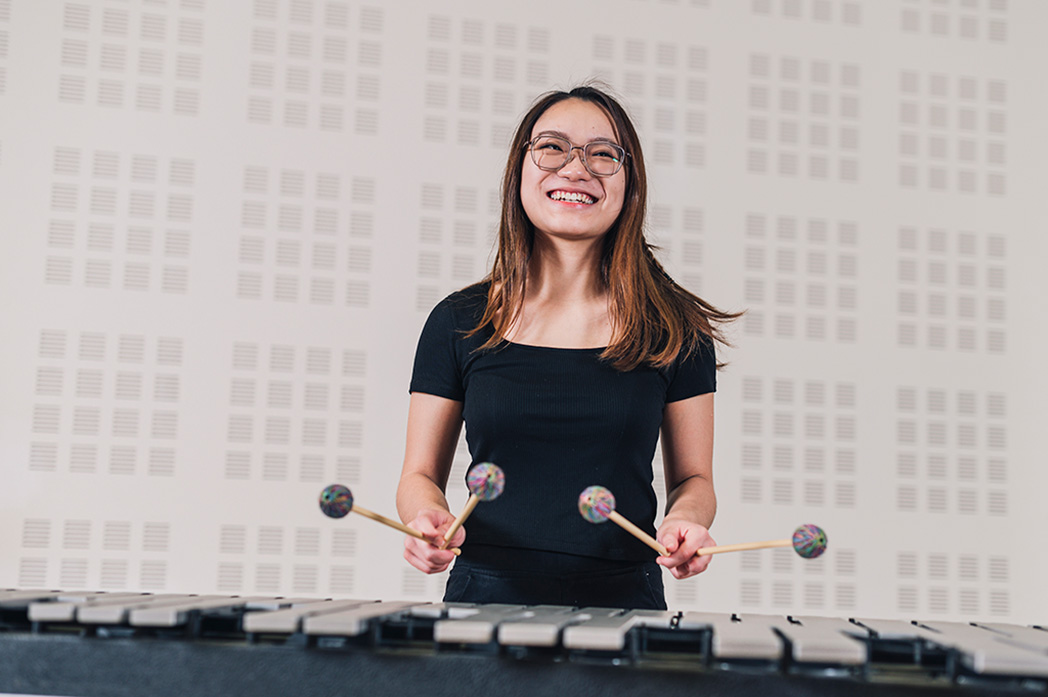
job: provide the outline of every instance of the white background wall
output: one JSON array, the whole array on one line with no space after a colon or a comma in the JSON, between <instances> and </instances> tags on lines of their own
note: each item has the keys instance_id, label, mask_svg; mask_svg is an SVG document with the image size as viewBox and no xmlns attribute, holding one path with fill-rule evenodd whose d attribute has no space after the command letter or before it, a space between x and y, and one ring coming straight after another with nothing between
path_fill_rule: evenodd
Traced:
<instances>
[{"instance_id":1,"label":"white background wall","mask_svg":"<svg viewBox=\"0 0 1048 697\"><path fill-rule=\"evenodd\" d=\"M402 561L400 535L356 516L331 522L316 510L318 490L333 480L350 485L360 505L393 516L414 344L427 312L443 295L484 275L498 213L497 186L509 133L535 95L592 77L604 79L622 96L640 125L651 176L651 234L674 276L718 306L750 312L737 326L718 394L716 478L721 509L713 533L721 543L785 537L802 521L826 527L832 551L810 563L783 549L720 557L701 578L666 584L672 609L1043 621L1042 500L1047 377L1040 364L1045 309L1045 48L1041 36L1048 8L1041 0L620 0L529 3L307 0L0 0L0 278L4 315L0 368L0 586L439 599L445 578L421 576ZM461 506L469 454L459 449L450 500Z\"/></svg>"}]
</instances>

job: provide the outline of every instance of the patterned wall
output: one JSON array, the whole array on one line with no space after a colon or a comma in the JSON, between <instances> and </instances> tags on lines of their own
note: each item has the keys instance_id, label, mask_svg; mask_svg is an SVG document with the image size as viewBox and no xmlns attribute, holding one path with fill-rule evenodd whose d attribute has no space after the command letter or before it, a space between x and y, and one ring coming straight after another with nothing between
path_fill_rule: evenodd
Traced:
<instances>
[{"instance_id":1,"label":"patterned wall","mask_svg":"<svg viewBox=\"0 0 1048 697\"><path fill-rule=\"evenodd\" d=\"M393 516L414 344L427 312L443 295L484 275L498 218L500 169L515 121L539 93L596 76L611 85L628 105L642 133L651 179L649 233L674 277L719 306L749 311L734 328L718 396L716 474L720 511L713 535L722 543L787 536L799 522L818 522L830 532L831 553L807 563L785 549L719 557L701 578L666 584L673 609L1033 621L1048 612L1038 580L1048 569L1030 550L1045 522L1040 499L1048 377L1039 370L1045 310L1043 162L1048 161L1041 69L1048 56L1037 30L1048 18L1041 0L633 0L525 3L322 0L0 0L0 281L6 314L0 352L0 586L438 599L445 576L425 577L400 559L400 535L356 516L331 522L316 511L316 494L333 480L350 485L361 505ZM469 454L460 443L452 475L451 505L461 506Z\"/></svg>"}]
</instances>

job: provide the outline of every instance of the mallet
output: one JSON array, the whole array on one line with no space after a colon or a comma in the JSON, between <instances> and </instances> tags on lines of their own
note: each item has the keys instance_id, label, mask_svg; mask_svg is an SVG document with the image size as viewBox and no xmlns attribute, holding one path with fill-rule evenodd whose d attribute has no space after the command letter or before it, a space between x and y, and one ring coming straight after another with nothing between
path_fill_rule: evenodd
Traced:
<instances>
[{"instance_id":1,"label":"mallet","mask_svg":"<svg viewBox=\"0 0 1048 697\"><path fill-rule=\"evenodd\" d=\"M578 506L581 515L589 522L600 523L611 520L656 551L662 556L670 556L665 547L616 511L614 495L605 487L593 486L587 488L579 495ZM816 525L804 524L795 530L791 539L787 539L716 546L698 549L695 556L701 556L729 552L792 546L797 554L806 559L819 557L827 549L827 537L824 531Z\"/></svg>"},{"instance_id":2,"label":"mallet","mask_svg":"<svg viewBox=\"0 0 1048 697\"><path fill-rule=\"evenodd\" d=\"M319 499L319 505L322 512L330 518L343 518L351 512L355 512L365 517L398 530L415 538L428 542L422 533L408 526L364 508L354 503L353 495L349 488L339 484L333 484L326 487L321 493ZM457 556L461 553L457 547L450 550Z\"/></svg>"}]
</instances>

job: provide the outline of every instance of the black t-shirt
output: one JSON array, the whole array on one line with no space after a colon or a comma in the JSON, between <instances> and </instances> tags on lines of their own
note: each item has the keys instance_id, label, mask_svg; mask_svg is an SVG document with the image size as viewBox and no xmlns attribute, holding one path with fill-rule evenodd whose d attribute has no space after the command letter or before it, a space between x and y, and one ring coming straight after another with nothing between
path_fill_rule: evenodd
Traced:
<instances>
[{"instance_id":1,"label":"black t-shirt","mask_svg":"<svg viewBox=\"0 0 1048 697\"><path fill-rule=\"evenodd\" d=\"M664 370L644 366L622 373L599 358L602 349L570 349L530 346L508 342L493 350L477 350L491 335L490 328L467 339L464 334L476 326L485 308L488 284L478 284L446 297L431 312L418 343L410 390L463 402L463 416L472 464L491 461L504 469L506 480L503 495L490 502L481 501L465 525L468 532L463 554L471 543L549 551L609 559L650 561L656 553L611 521L598 524L589 523L578 513L577 498L590 485L606 486L615 496L617 511L651 535L655 533L656 499L652 486L652 461L666 404L715 390L715 355L710 341Z\"/></svg>"}]
</instances>

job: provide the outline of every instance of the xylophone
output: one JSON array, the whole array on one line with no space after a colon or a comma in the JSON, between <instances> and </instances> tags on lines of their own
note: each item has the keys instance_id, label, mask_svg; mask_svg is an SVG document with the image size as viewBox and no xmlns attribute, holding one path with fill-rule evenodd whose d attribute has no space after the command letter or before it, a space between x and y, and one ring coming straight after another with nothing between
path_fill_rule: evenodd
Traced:
<instances>
[{"instance_id":1,"label":"xylophone","mask_svg":"<svg viewBox=\"0 0 1048 697\"><path fill-rule=\"evenodd\" d=\"M500 697L578 694L651 696L696 695L1008 695L1048 692L1048 632L1044 628L992 623L929 622L587 608L399 602L277 597L0 590L0 692L96 697L172 696L451 695L496 694Z\"/></svg>"}]
</instances>

